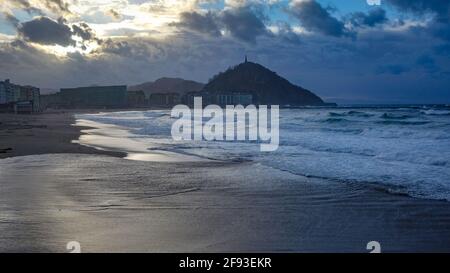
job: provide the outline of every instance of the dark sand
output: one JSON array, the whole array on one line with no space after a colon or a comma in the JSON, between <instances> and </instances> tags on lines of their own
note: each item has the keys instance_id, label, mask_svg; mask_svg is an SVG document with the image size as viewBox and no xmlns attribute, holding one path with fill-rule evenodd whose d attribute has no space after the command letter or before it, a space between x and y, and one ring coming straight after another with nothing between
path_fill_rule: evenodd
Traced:
<instances>
[{"instance_id":1,"label":"dark sand","mask_svg":"<svg viewBox=\"0 0 450 273\"><path fill-rule=\"evenodd\" d=\"M29 149L17 148L15 155L41 154L0 159L0 252L66 252L67 241L79 241L83 252L245 252L368 252L365 245L370 241L380 241L383 252L450 252L450 203L419 199L390 194L366 185L347 184L298 176L265 167L251 162L243 163L196 162L190 163L164 163L133 161L96 153L104 153L70 143L71 137L76 140L79 128L72 128L68 125L73 121L69 114L31 116L35 120L27 124L43 124L49 127L11 130L8 134L2 129L1 145L5 147L24 141ZM5 146L3 140L10 140ZM12 117L22 119L27 117Z\"/></svg>"},{"instance_id":2,"label":"dark sand","mask_svg":"<svg viewBox=\"0 0 450 273\"><path fill-rule=\"evenodd\" d=\"M71 143L72 140L78 139L81 130L86 128L71 126L75 121L72 111L60 111L58 112L49 112L41 114L29 115L0 114L0 158L4 158L17 156L43 154L50 153L70 153L93 154L103 154L115 156L123 156L122 153L103 151L96 150L96 149Z\"/></svg>"}]
</instances>

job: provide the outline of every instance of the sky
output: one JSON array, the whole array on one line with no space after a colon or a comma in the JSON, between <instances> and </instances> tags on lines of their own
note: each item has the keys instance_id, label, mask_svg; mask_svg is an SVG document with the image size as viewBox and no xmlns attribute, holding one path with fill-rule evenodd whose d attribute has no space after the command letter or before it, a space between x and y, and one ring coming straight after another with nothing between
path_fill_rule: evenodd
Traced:
<instances>
[{"instance_id":1,"label":"sky","mask_svg":"<svg viewBox=\"0 0 450 273\"><path fill-rule=\"evenodd\" d=\"M245 54L252 61L263 65L294 83L310 90L329 102L352 103L450 103L450 0L381 0L379 5L369 5L367 0L134 0L1 0L0 5L0 79L10 78L14 83L35 85L42 89L96 85L135 84L155 80L161 77L179 77L206 83L214 75L243 61Z\"/></svg>"}]
</instances>

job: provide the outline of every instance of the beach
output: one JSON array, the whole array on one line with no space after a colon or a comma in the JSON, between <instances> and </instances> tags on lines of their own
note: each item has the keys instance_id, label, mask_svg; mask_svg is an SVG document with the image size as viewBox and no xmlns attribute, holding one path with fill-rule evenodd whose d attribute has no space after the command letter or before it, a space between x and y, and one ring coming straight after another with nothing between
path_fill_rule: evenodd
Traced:
<instances>
[{"instance_id":1,"label":"beach","mask_svg":"<svg viewBox=\"0 0 450 273\"><path fill-rule=\"evenodd\" d=\"M27 115L0 114L0 158L4 158L18 156L54 153L70 153L93 154L105 154L115 156L120 156L124 154L102 151L72 143L72 140L78 139L80 132L83 128L71 126L75 123L74 112L70 110L62 111L46 112L41 114Z\"/></svg>"},{"instance_id":2,"label":"beach","mask_svg":"<svg viewBox=\"0 0 450 273\"><path fill-rule=\"evenodd\" d=\"M92 128L74 126L73 112L29 116L0 115L0 149L13 148L0 156L0 252L68 252L65 245L70 241L80 242L82 252L370 252L365 248L369 241L379 241L382 252L450 252L450 203L446 201L414 198L403 194L390 192L380 185L333 181L310 176L303 176L267 166L251 160L193 160L129 160L124 152L89 147L75 143Z\"/></svg>"}]
</instances>

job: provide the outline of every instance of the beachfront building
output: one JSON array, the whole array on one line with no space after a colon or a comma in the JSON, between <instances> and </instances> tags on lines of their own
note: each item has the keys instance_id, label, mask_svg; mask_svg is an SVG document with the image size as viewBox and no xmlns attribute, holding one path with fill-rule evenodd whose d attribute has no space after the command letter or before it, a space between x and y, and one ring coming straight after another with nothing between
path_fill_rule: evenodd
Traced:
<instances>
[{"instance_id":1,"label":"beachfront building","mask_svg":"<svg viewBox=\"0 0 450 273\"><path fill-rule=\"evenodd\" d=\"M20 109L19 105L27 105L27 109L31 109L31 112L38 112L40 109L40 89L36 87L30 86L19 86L15 85L13 89L16 104Z\"/></svg>"},{"instance_id":2,"label":"beachfront building","mask_svg":"<svg viewBox=\"0 0 450 273\"><path fill-rule=\"evenodd\" d=\"M43 110L51 108L52 109L59 109L62 105L61 96L60 98L59 93L55 93L51 94L44 94L40 96L40 105Z\"/></svg>"},{"instance_id":3,"label":"beachfront building","mask_svg":"<svg viewBox=\"0 0 450 273\"><path fill-rule=\"evenodd\" d=\"M227 105L247 105L252 104L253 97L252 95L248 93L235 92L232 92L228 93L220 93L215 95L215 103L222 106Z\"/></svg>"},{"instance_id":4,"label":"beachfront building","mask_svg":"<svg viewBox=\"0 0 450 273\"><path fill-rule=\"evenodd\" d=\"M11 83L8 79L0 82L0 110L4 112L13 112L20 113L24 112L29 113L36 112L40 111L40 89L36 87L30 86L24 86L18 85ZM22 112L21 109L26 109Z\"/></svg>"},{"instance_id":5,"label":"beachfront building","mask_svg":"<svg viewBox=\"0 0 450 273\"><path fill-rule=\"evenodd\" d=\"M127 101L128 107L144 107L148 106L148 101L146 98L145 93L141 90L137 90L139 91L128 91L127 96Z\"/></svg>"},{"instance_id":6,"label":"beachfront building","mask_svg":"<svg viewBox=\"0 0 450 273\"><path fill-rule=\"evenodd\" d=\"M150 95L150 97L149 101L151 106L162 107L171 107L176 105L180 103L181 102L179 93L154 93Z\"/></svg>"},{"instance_id":7,"label":"beachfront building","mask_svg":"<svg viewBox=\"0 0 450 273\"><path fill-rule=\"evenodd\" d=\"M21 86L19 85L14 84L12 85L13 99L15 101L19 101L21 96Z\"/></svg>"},{"instance_id":8,"label":"beachfront building","mask_svg":"<svg viewBox=\"0 0 450 273\"><path fill-rule=\"evenodd\" d=\"M6 104L7 100L7 90L5 86L5 83L1 81L0 82L0 104Z\"/></svg>"},{"instance_id":9,"label":"beachfront building","mask_svg":"<svg viewBox=\"0 0 450 273\"><path fill-rule=\"evenodd\" d=\"M11 103L14 101L13 84L11 84L9 79L7 79L3 81L0 81L0 104L6 104Z\"/></svg>"},{"instance_id":10,"label":"beachfront building","mask_svg":"<svg viewBox=\"0 0 450 273\"><path fill-rule=\"evenodd\" d=\"M193 92L189 92L185 94L182 100L183 103L191 107L195 106L194 105L194 99L200 97L202 98L202 102L203 106L210 104L208 98L209 100L209 93L205 92L197 91Z\"/></svg>"},{"instance_id":11,"label":"beachfront building","mask_svg":"<svg viewBox=\"0 0 450 273\"><path fill-rule=\"evenodd\" d=\"M67 108L121 108L127 106L127 85L121 85L119 86L94 86L88 87L66 88L61 89L58 95L60 98L60 107Z\"/></svg>"},{"instance_id":12,"label":"beachfront building","mask_svg":"<svg viewBox=\"0 0 450 273\"><path fill-rule=\"evenodd\" d=\"M219 92L215 93L209 92L190 92L185 95L184 99L184 103L190 106L194 105L194 98L201 97L202 99L203 106L211 104L216 104L220 106L233 105L242 105L246 106L253 103L253 96L251 93L237 92Z\"/></svg>"}]
</instances>

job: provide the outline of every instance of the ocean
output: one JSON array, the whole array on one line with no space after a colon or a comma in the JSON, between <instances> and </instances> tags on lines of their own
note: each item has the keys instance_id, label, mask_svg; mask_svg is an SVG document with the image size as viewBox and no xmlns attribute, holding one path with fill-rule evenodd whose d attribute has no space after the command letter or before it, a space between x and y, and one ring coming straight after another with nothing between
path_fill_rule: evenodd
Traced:
<instances>
[{"instance_id":1,"label":"ocean","mask_svg":"<svg viewBox=\"0 0 450 273\"><path fill-rule=\"evenodd\" d=\"M80 114L76 116L79 124L100 127L102 129L90 130L90 136L82 136L79 143L104 149L129 151L128 159L147 160L159 160L154 154L163 154L184 160L249 161L295 175L320 178L327 181L376 186L394 194L403 194L418 198L444 200L450 201L450 106L400 106L349 106L345 107L284 109L280 109L280 145L278 150L273 152L260 152L260 143L253 141L173 141L170 133L172 124L175 120L170 117L170 110L110 112L95 114Z\"/></svg>"}]
</instances>

